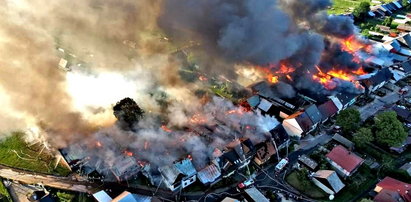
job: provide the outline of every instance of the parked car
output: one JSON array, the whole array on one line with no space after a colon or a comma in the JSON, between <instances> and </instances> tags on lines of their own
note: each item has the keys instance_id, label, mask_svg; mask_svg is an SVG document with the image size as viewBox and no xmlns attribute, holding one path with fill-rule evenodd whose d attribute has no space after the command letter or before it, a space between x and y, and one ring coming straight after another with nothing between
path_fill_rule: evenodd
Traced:
<instances>
[{"instance_id":1,"label":"parked car","mask_svg":"<svg viewBox=\"0 0 411 202\"><path fill-rule=\"evenodd\" d=\"M238 188L242 189L250 186L254 184L255 182L253 178L250 178L248 179L243 182L239 184L238 183Z\"/></svg>"}]
</instances>

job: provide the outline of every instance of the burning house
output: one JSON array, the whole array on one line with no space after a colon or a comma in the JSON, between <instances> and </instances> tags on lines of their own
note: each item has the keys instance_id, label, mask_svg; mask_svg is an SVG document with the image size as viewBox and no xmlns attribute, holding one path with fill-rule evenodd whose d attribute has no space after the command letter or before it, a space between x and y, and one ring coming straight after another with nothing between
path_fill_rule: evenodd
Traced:
<instances>
[{"instance_id":1,"label":"burning house","mask_svg":"<svg viewBox=\"0 0 411 202\"><path fill-rule=\"evenodd\" d=\"M228 145L226 150L222 152L222 155L217 159L218 165L221 170L222 176L225 177L231 176L236 171L243 168L249 164L254 156L255 152L255 148L252 142L248 139L237 139Z\"/></svg>"}]
</instances>

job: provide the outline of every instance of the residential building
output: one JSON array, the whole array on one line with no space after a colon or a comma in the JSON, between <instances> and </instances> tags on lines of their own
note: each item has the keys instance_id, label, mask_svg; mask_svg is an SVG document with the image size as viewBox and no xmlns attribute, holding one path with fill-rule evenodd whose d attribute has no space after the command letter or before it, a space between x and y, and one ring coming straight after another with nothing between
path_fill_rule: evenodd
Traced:
<instances>
[{"instance_id":1,"label":"residential building","mask_svg":"<svg viewBox=\"0 0 411 202\"><path fill-rule=\"evenodd\" d=\"M376 74L369 78L361 81L363 86L365 87L366 91L368 94L373 92L380 88L392 78L393 74L390 70L389 68L384 68L380 70L376 73Z\"/></svg>"},{"instance_id":2,"label":"residential building","mask_svg":"<svg viewBox=\"0 0 411 202\"><path fill-rule=\"evenodd\" d=\"M175 163L171 165L165 166L158 169L162 177L164 185L169 189L172 191L175 191L186 187L190 185L196 181L196 175L197 173L191 161L191 159L185 159L183 160Z\"/></svg>"},{"instance_id":3,"label":"residential building","mask_svg":"<svg viewBox=\"0 0 411 202\"><path fill-rule=\"evenodd\" d=\"M273 155L277 153L276 149L272 142L270 141L266 141L256 145L257 149L257 150L256 154L254 158L254 162L259 165L261 165L268 161Z\"/></svg>"},{"instance_id":4,"label":"residential building","mask_svg":"<svg viewBox=\"0 0 411 202\"><path fill-rule=\"evenodd\" d=\"M315 125L311 120L307 113L300 111L291 115L285 119L284 120L282 124L287 133L290 137L293 137L299 139L304 135L307 133L311 132L314 128Z\"/></svg>"},{"instance_id":5,"label":"residential building","mask_svg":"<svg viewBox=\"0 0 411 202\"><path fill-rule=\"evenodd\" d=\"M305 154L301 155L298 159L298 161L307 167L312 171L313 171L317 168L318 164L317 162L316 162L312 159L308 157Z\"/></svg>"},{"instance_id":6,"label":"residential building","mask_svg":"<svg viewBox=\"0 0 411 202\"><path fill-rule=\"evenodd\" d=\"M377 202L398 201L402 201L409 202L411 201L411 184L405 183L403 182L390 177L385 177L383 180L378 183L377 184L374 190L374 191L378 193L373 200Z\"/></svg>"},{"instance_id":7,"label":"residential building","mask_svg":"<svg viewBox=\"0 0 411 202\"><path fill-rule=\"evenodd\" d=\"M338 176L336 172L332 170L320 170L311 175L311 179L314 183L316 185L320 188L325 192L331 195L334 195L344 188L345 186Z\"/></svg>"},{"instance_id":8,"label":"residential building","mask_svg":"<svg viewBox=\"0 0 411 202\"><path fill-rule=\"evenodd\" d=\"M248 202L269 202L269 201L257 188L253 187L251 188L245 189L245 195L244 195Z\"/></svg>"},{"instance_id":9,"label":"residential building","mask_svg":"<svg viewBox=\"0 0 411 202\"><path fill-rule=\"evenodd\" d=\"M246 139L242 138L244 139L237 139L227 145L227 149L223 152L221 156L217 158L218 165L221 170L222 176L223 177L227 177L231 175L236 171L243 168L249 164L254 156L256 151L254 146L250 140Z\"/></svg>"},{"instance_id":10,"label":"residential building","mask_svg":"<svg viewBox=\"0 0 411 202\"><path fill-rule=\"evenodd\" d=\"M198 170L197 177L198 179L202 184L207 185L211 185L215 184L219 180L221 176L221 172L218 166L214 164L209 164L211 165L208 165L204 168L199 171Z\"/></svg>"},{"instance_id":11,"label":"residential building","mask_svg":"<svg viewBox=\"0 0 411 202\"><path fill-rule=\"evenodd\" d=\"M403 170L409 174L407 175L410 175L411 177L411 162L407 162L409 163L406 163L399 168L402 170Z\"/></svg>"},{"instance_id":12,"label":"residential building","mask_svg":"<svg viewBox=\"0 0 411 202\"><path fill-rule=\"evenodd\" d=\"M93 194L94 199L98 202L111 202L112 200L112 198L103 190L100 191Z\"/></svg>"},{"instance_id":13,"label":"residential building","mask_svg":"<svg viewBox=\"0 0 411 202\"><path fill-rule=\"evenodd\" d=\"M326 160L336 169L337 173L341 175L343 178L348 177L352 175L364 161L365 160L361 158L347 149L340 145L339 145L335 147L326 155Z\"/></svg>"},{"instance_id":14,"label":"residential building","mask_svg":"<svg viewBox=\"0 0 411 202\"><path fill-rule=\"evenodd\" d=\"M346 93L338 93L338 94L334 96L338 99L342 106L342 109L340 110L343 110L354 104L356 102L356 98L360 95L356 94ZM338 108L337 102L334 102Z\"/></svg>"},{"instance_id":15,"label":"residential building","mask_svg":"<svg viewBox=\"0 0 411 202\"><path fill-rule=\"evenodd\" d=\"M318 110L320 111L322 119L321 121L324 123L325 122L330 118L336 114L337 114L339 110L338 108L332 100L329 100L324 103L318 106Z\"/></svg>"},{"instance_id":16,"label":"residential building","mask_svg":"<svg viewBox=\"0 0 411 202\"><path fill-rule=\"evenodd\" d=\"M282 124L280 124L270 131L271 137L271 140L276 148L277 147L276 151L277 150L281 150L283 148L284 148L289 145L290 141L290 137L287 132L284 128Z\"/></svg>"},{"instance_id":17,"label":"residential building","mask_svg":"<svg viewBox=\"0 0 411 202\"><path fill-rule=\"evenodd\" d=\"M226 197L220 202L239 202L241 201L230 197Z\"/></svg>"},{"instance_id":18,"label":"residential building","mask_svg":"<svg viewBox=\"0 0 411 202\"><path fill-rule=\"evenodd\" d=\"M343 145L350 150L352 150L354 146L354 143L349 140L346 138L338 134L336 134L331 138L335 141Z\"/></svg>"},{"instance_id":19,"label":"residential building","mask_svg":"<svg viewBox=\"0 0 411 202\"><path fill-rule=\"evenodd\" d=\"M405 108L400 107L396 105L394 105L394 106L390 108L395 112L396 112L396 113L399 118L400 119L406 122L407 122L411 123L411 112Z\"/></svg>"}]
</instances>

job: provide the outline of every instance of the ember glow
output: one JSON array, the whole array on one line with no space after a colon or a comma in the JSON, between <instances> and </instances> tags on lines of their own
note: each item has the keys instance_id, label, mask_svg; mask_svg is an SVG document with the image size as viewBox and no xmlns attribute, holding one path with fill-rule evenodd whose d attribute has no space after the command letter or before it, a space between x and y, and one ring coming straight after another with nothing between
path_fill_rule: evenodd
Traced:
<instances>
[{"instance_id":1,"label":"ember glow","mask_svg":"<svg viewBox=\"0 0 411 202\"><path fill-rule=\"evenodd\" d=\"M341 42L342 48L343 50L348 52L352 54L353 54L361 50L363 50L367 52L371 52L372 48L372 46L367 44L361 43L363 42L358 41L354 35L353 35L348 38L344 40Z\"/></svg>"},{"instance_id":2,"label":"ember glow","mask_svg":"<svg viewBox=\"0 0 411 202\"><path fill-rule=\"evenodd\" d=\"M165 125L162 125L161 128L163 131L170 133L173 131Z\"/></svg>"}]
</instances>

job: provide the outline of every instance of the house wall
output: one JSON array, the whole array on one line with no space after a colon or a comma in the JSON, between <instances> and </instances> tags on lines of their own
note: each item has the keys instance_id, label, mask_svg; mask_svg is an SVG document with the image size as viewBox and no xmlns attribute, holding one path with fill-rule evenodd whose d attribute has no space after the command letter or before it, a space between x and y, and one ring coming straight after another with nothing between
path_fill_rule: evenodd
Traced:
<instances>
[{"instance_id":1,"label":"house wall","mask_svg":"<svg viewBox=\"0 0 411 202\"><path fill-rule=\"evenodd\" d=\"M196 175L194 175L192 176L187 178L182 181L182 188L184 188L192 184L196 181Z\"/></svg>"},{"instance_id":2,"label":"house wall","mask_svg":"<svg viewBox=\"0 0 411 202\"><path fill-rule=\"evenodd\" d=\"M340 166L336 163L328 158L325 159L336 169L337 173L344 177L345 178L351 175L351 173L347 171Z\"/></svg>"},{"instance_id":3,"label":"house wall","mask_svg":"<svg viewBox=\"0 0 411 202\"><path fill-rule=\"evenodd\" d=\"M331 195L331 194L335 194L334 191L333 191L323 184L318 180L317 179L313 177L314 178L311 178L315 185L316 185L320 188L327 193Z\"/></svg>"},{"instance_id":4,"label":"house wall","mask_svg":"<svg viewBox=\"0 0 411 202\"><path fill-rule=\"evenodd\" d=\"M283 121L283 124L282 124L288 135L294 137L301 138L303 131L295 119L287 119Z\"/></svg>"}]
</instances>

